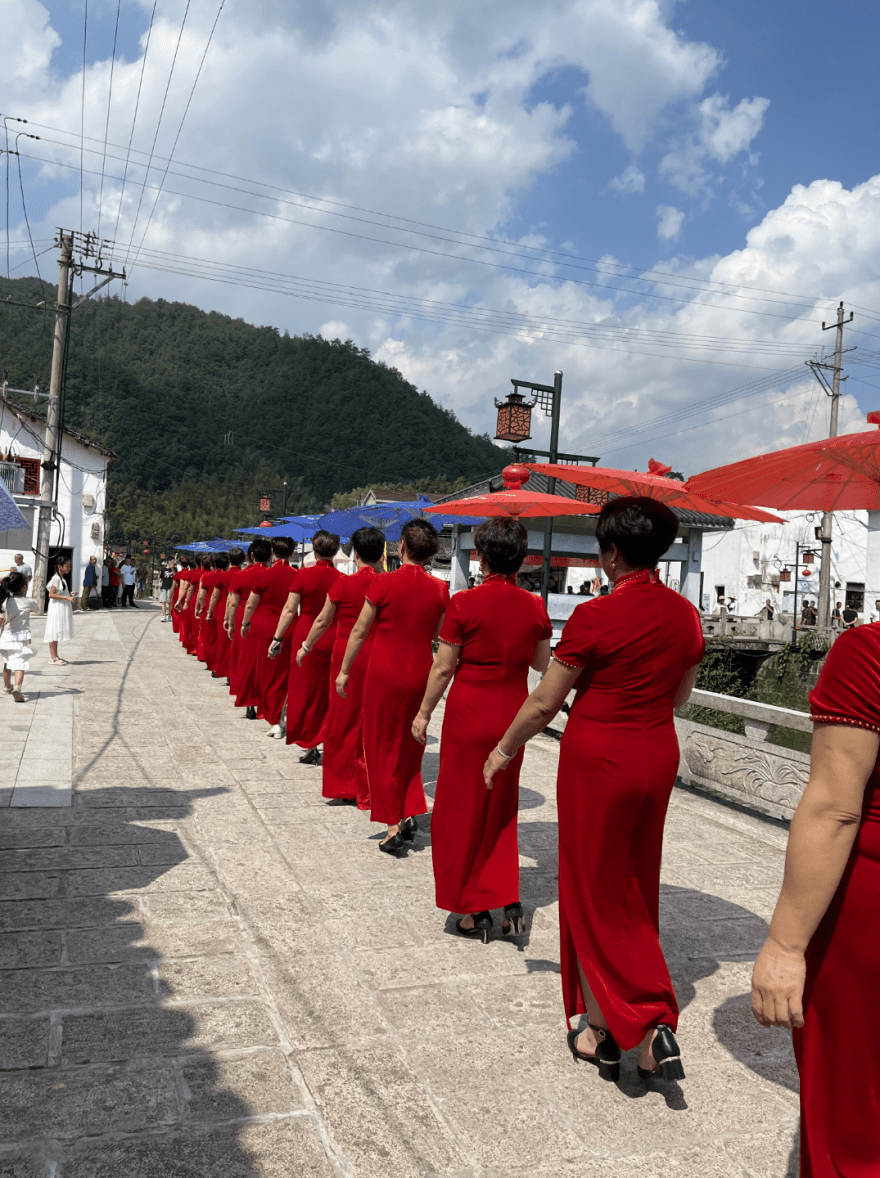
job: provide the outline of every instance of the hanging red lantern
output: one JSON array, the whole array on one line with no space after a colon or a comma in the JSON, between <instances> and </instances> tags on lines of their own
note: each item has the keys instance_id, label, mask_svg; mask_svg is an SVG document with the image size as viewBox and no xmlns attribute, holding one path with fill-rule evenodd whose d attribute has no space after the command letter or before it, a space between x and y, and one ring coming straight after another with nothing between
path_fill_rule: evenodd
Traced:
<instances>
[{"instance_id":1,"label":"hanging red lantern","mask_svg":"<svg viewBox=\"0 0 880 1178\"><path fill-rule=\"evenodd\" d=\"M806 578L810 577L811 575L811 570L805 567L802 571L802 576Z\"/></svg>"},{"instance_id":2,"label":"hanging red lantern","mask_svg":"<svg viewBox=\"0 0 880 1178\"><path fill-rule=\"evenodd\" d=\"M508 395L507 402L494 401L498 410L495 440L504 440L514 442L522 442L530 439L531 406L525 403L523 395L516 390Z\"/></svg>"}]
</instances>

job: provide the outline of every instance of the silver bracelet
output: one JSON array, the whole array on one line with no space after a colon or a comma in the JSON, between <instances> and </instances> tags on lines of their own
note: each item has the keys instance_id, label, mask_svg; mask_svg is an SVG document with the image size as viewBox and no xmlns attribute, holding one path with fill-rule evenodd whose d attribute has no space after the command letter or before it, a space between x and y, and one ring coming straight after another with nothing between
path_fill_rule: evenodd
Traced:
<instances>
[{"instance_id":1,"label":"silver bracelet","mask_svg":"<svg viewBox=\"0 0 880 1178\"><path fill-rule=\"evenodd\" d=\"M508 755L503 752L499 743L496 749L497 754L504 759L509 761L515 757L516 753Z\"/></svg>"},{"instance_id":2,"label":"silver bracelet","mask_svg":"<svg viewBox=\"0 0 880 1178\"><path fill-rule=\"evenodd\" d=\"M303 650L307 653L310 653L313 648L306 645L305 641L303 641L301 645Z\"/></svg>"}]
</instances>

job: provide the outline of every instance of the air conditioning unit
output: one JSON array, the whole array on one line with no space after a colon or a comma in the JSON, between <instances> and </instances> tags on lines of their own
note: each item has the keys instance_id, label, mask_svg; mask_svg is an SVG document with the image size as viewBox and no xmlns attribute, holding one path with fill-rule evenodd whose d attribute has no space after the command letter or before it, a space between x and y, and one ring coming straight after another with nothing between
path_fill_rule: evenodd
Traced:
<instances>
[{"instance_id":1,"label":"air conditioning unit","mask_svg":"<svg viewBox=\"0 0 880 1178\"><path fill-rule=\"evenodd\" d=\"M89 494L82 494L82 505L85 510L92 510L95 505L95 499L93 495Z\"/></svg>"},{"instance_id":2,"label":"air conditioning unit","mask_svg":"<svg viewBox=\"0 0 880 1178\"><path fill-rule=\"evenodd\" d=\"M760 557L760 552L756 550L753 550L752 557L755 564L759 563Z\"/></svg>"},{"instance_id":3,"label":"air conditioning unit","mask_svg":"<svg viewBox=\"0 0 880 1178\"><path fill-rule=\"evenodd\" d=\"M92 540L97 541L101 540L101 524L98 522L94 522L91 526L90 534Z\"/></svg>"}]
</instances>

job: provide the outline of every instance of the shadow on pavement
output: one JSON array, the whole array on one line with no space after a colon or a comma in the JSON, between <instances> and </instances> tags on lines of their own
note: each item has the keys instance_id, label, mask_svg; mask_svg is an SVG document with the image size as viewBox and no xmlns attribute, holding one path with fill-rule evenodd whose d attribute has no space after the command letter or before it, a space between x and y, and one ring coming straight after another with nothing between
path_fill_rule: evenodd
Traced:
<instances>
[{"instance_id":1,"label":"shadow on pavement","mask_svg":"<svg viewBox=\"0 0 880 1178\"><path fill-rule=\"evenodd\" d=\"M255 1110L223 1084L217 1051L250 1049L235 1078L278 1066L276 1041L256 1029L269 1018L257 997L230 1005L239 988L253 997L257 985L239 980L246 969L231 953L239 929L220 892L194 882L191 892L154 886L190 857L174 830L148 823L186 818L194 800L224 791L213 789L177 793L172 806L144 808L142 790L89 791L72 812L27 812L6 821L0 832L0 961L2 968L0 1038L0 1173L31 1178L194 1178L223 1173L224 1178L258 1178L262 1171L238 1138Z\"/></svg>"}]
</instances>

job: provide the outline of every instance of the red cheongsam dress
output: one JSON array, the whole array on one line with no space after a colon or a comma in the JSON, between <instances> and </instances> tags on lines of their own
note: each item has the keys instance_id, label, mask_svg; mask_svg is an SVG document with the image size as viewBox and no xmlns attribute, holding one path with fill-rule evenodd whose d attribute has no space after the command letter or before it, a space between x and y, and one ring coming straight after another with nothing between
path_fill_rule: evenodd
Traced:
<instances>
[{"instance_id":1,"label":"red cheongsam dress","mask_svg":"<svg viewBox=\"0 0 880 1178\"><path fill-rule=\"evenodd\" d=\"M414 739L410 729L421 704L432 663L432 639L449 603L448 583L432 576L420 565L406 564L394 571L378 576L366 596L376 607L375 634L364 684L363 739L373 821L391 824L428 811L420 772L424 746Z\"/></svg>"},{"instance_id":2,"label":"red cheongsam dress","mask_svg":"<svg viewBox=\"0 0 880 1178\"><path fill-rule=\"evenodd\" d=\"M439 640L458 648L461 657L448 695L442 729L439 773L431 822L431 835L437 906L450 912L471 913L503 906L519 900L519 859L517 835L518 789L523 749L495 776L492 790L486 790L482 768L528 696L528 671L539 641L551 638L552 627L542 600L493 573L477 588L456 593L446 613Z\"/></svg>"},{"instance_id":3,"label":"red cheongsam dress","mask_svg":"<svg viewBox=\"0 0 880 1178\"><path fill-rule=\"evenodd\" d=\"M276 726L280 721L288 688L291 633L294 627L288 627L280 653L270 660L268 652L297 571L284 560L278 560L252 582L250 592L260 595L260 602L252 616L249 640L254 640L256 651L255 674L258 716Z\"/></svg>"},{"instance_id":4,"label":"red cheongsam dress","mask_svg":"<svg viewBox=\"0 0 880 1178\"><path fill-rule=\"evenodd\" d=\"M803 1028L792 1032L800 1079L802 1178L873 1178L880 1173L880 1020L877 1013L880 977L880 758L866 786L859 832L839 887L808 948ZM812 719L817 723L846 725L880 733L880 623L845 631L835 640L810 699Z\"/></svg>"},{"instance_id":5,"label":"red cheongsam dress","mask_svg":"<svg viewBox=\"0 0 880 1178\"><path fill-rule=\"evenodd\" d=\"M352 576L344 576L335 581L328 593L328 599L336 605L336 634L330 666L329 705L326 724L322 765L322 793L324 797L356 799L359 809L369 810L370 806L363 749L362 730L363 687L371 651L374 632L372 628L352 667L344 699L335 690L335 681L340 671L349 636L361 612L368 592L378 573L372 566L365 566Z\"/></svg>"},{"instance_id":6,"label":"red cheongsam dress","mask_svg":"<svg viewBox=\"0 0 880 1178\"><path fill-rule=\"evenodd\" d=\"M230 567L217 573L215 588L219 588L220 592L213 612L216 628L216 635L214 647L212 670L220 678L227 678L229 673L229 657L231 649L231 641L224 627L225 612L229 587L233 576L237 576L238 569Z\"/></svg>"},{"instance_id":7,"label":"red cheongsam dress","mask_svg":"<svg viewBox=\"0 0 880 1178\"><path fill-rule=\"evenodd\" d=\"M290 645L288 698L286 728L286 742L309 750L322 742L329 701L330 683L330 662L335 636L335 626L331 624L298 668L295 659L296 653L307 636L315 619L324 607L330 587L343 575L329 560L319 559L314 566L300 568L290 590L300 594L299 613Z\"/></svg>"},{"instance_id":8,"label":"red cheongsam dress","mask_svg":"<svg viewBox=\"0 0 880 1178\"><path fill-rule=\"evenodd\" d=\"M207 612L214 589L222 574L220 570L203 573L200 587L205 593L201 618L199 622L197 649L197 656L208 668L213 670L214 652L217 634L215 617L207 618Z\"/></svg>"},{"instance_id":9,"label":"red cheongsam dress","mask_svg":"<svg viewBox=\"0 0 880 1178\"><path fill-rule=\"evenodd\" d=\"M624 1050L635 1047L658 1022L677 1027L678 1007L659 939L659 883L665 815L680 761L674 721L674 697L687 671L701 661L705 647L698 613L684 597L664 586L647 569L619 579L612 593L575 607L553 655L563 666L581 669L575 697L561 743L557 788L559 848L559 904L563 995L567 1019L585 1011L577 968L578 960L615 1039Z\"/></svg>"},{"instance_id":10,"label":"red cheongsam dress","mask_svg":"<svg viewBox=\"0 0 880 1178\"><path fill-rule=\"evenodd\" d=\"M185 571L183 568L175 571L173 578L173 588L171 598L171 604L170 608L172 627L174 633L179 635L180 623L180 614L173 608L176 602L179 594L182 590L185 583L182 578Z\"/></svg>"},{"instance_id":11,"label":"red cheongsam dress","mask_svg":"<svg viewBox=\"0 0 880 1178\"><path fill-rule=\"evenodd\" d=\"M257 656L257 646L251 633L242 636L241 631L243 617L252 586L266 571L266 564L256 563L245 570L233 586L234 590L240 594L239 603L234 621L232 670L230 676L230 694L234 696L236 707L255 707L257 703L255 676L255 669Z\"/></svg>"}]
</instances>

